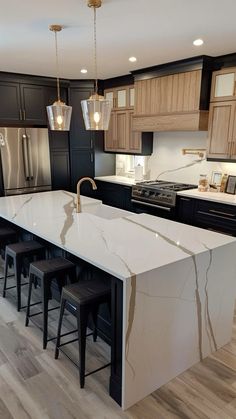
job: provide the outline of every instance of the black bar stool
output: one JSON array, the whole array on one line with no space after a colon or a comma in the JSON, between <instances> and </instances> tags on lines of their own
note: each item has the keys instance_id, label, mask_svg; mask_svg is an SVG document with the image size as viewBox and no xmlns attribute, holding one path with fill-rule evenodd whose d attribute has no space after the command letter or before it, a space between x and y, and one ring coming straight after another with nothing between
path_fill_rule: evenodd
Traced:
<instances>
[{"instance_id":1,"label":"black bar stool","mask_svg":"<svg viewBox=\"0 0 236 419\"><path fill-rule=\"evenodd\" d=\"M58 359L60 349L78 368L77 362L76 364L60 347L78 340L79 344L80 366L79 365L80 375L80 387L83 388L85 381L85 377L107 367L112 364L109 363L95 370L85 374L85 362L86 340L86 336L93 334L94 341L96 341L97 335L97 316L100 304L107 303L110 310L111 292L110 285L99 279L94 279L90 280L80 280L78 283L64 287L62 291L61 304L55 354L55 359ZM68 342L61 344L61 337L65 335L61 335L62 322L65 308L68 302L75 310L77 319L77 327L76 332L78 333L78 339L74 339ZM88 322L88 318L90 313L92 314L94 325L94 332L86 335L86 333ZM66 334L74 333L75 331L73 331Z\"/></svg>"},{"instance_id":2,"label":"black bar stool","mask_svg":"<svg viewBox=\"0 0 236 419\"><path fill-rule=\"evenodd\" d=\"M18 241L18 233L13 229L9 227L1 226L0 227L0 250L2 258L5 259L5 248L7 244L14 243ZM3 279L5 277L0 277L0 279ZM14 275L10 275L8 276L12 276Z\"/></svg>"},{"instance_id":3,"label":"black bar stool","mask_svg":"<svg viewBox=\"0 0 236 419\"><path fill-rule=\"evenodd\" d=\"M25 325L27 327L29 323L30 318L43 313L43 349L46 349L48 341L55 339L55 337L48 339L48 312L57 309L61 307L59 306L54 308L48 309L48 301L52 298L51 291L51 285L53 280L55 279L59 290L61 295L62 287L66 284L66 280L72 283L76 281L76 265L68 260L59 256L58 258L37 261L30 264L29 275L29 286L27 307ZM42 301L31 304L32 286L36 279L36 283L40 281L41 285L41 289ZM42 303L42 311L30 315L30 307L34 306Z\"/></svg>"},{"instance_id":4,"label":"black bar stool","mask_svg":"<svg viewBox=\"0 0 236 419\"><path fill-rule=\"evenodd\" d=\"M33 240L30 241L20 242L7 245L5 251L4 279L3 295L4 299L6 295L6 291L13 288L17 288L17 309L19 312L21 308L21 287L29 283L21 283L21 278L22 268L24 267L24 263L27 258L30 262L36 258L42 259L45 258L45 247L39 243ZM11 261L13 263L14 271L16 282L16 286L7 287L8 270L8 266Z\"/></svg>"}]
</instances>

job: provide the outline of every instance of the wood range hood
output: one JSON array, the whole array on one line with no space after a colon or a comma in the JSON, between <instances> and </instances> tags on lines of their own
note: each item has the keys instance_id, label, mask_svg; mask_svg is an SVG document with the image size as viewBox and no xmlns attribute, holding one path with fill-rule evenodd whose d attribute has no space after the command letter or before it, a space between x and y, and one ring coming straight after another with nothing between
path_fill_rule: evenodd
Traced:
<instances>
[{"instance_id":1,"label":"wood range hood","mask_svg":"<svg viewBox=\"0 0 236 419\"><path fill-rule=\"evenodd\" d=\"M132 72L134 77L135 95L135 102L133 120L133 131L151 132L166 131L205 131L208 129L209 103L212 71L214 68L213 61L213 57L205 56L200 56L171 63Z\"/></svg>"}]
</instances>

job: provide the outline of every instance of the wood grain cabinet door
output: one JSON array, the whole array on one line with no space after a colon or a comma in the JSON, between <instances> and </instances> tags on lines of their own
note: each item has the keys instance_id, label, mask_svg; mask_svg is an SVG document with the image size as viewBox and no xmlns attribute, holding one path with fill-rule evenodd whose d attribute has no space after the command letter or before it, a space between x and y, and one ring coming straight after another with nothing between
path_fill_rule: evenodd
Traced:
<instances>
[{"instance_id":1,"label":"wood grain cabinet door","mask_svg":"<svg viewBox=\"0 0 236 419\"><path fill-rule=\"evenodd\" d=\"M231 155L231 151L232 147L234 126L235 110L235 102L227 101L229 102L223 102L211 103L210 108L209 121L208 142L208 146L207 157L211 158L224 159L229 159Z\"/></svg>"},{"instance_id":2,"label":"wood grain cabinet door","mask_svg":"<svg viewBox=\"0 0 236 419\"><path fill-rule=\"evenodd\" d=\"M127 112L127 116L128 122L127 120L128 128L128 141L127 147L132 154L132 152L137 153L141 153L141 143L142 139L141 138L142 134L143 133L139 132L132 131L132 122L134 111L129 111Z\"/></svg>"},{"instance_id":3,"label":"wood grain cabinet door","mask_svg":"<svg viewBox=\"0 0 236 419\"><path fill-rule=\"evenodd\" d=\"M116 135L117 131L116 122L116 112L112 111L111 114L110 118L109 127L107 131L105 131L105 151L113 151L116 149L117 143L117 139Z\"/></svg>"},{"instance_id":4,"label":"wood grain cabinet door","mask_svg":"<svg viewBox=\"0 0 236 419\"><path fill-rule=\"evenodd\" d=\"M125 110L123 111L117 111L116 114L116 138L117 142L116 147L117 150L121 150L123 151L127 149L128 147L129 130L127 116L127 111Z\"/></svg>"},{"instance_id":5,"label":"wood grain cabinet door","mask_svg":"<svg viewBox=\"0 0 236 419\"><path fill-rule=\"evenodd\" d=\"M236 102L232 102L230 103L234 103L234 110L232 114L233 123L231 124L233 125L232 132L232 141L230 151L230 156L231 160L236 160Z\"/></svg>"},{"instance_id":6,"label":"wood grain cabinet door","mask_svg":"<svg viewBox=\"0 0 236 419\"><path fill-rule=\"evenodd\" d=\"M234 100L236 99L236 67L233 67L229 68L213 72L212 80L211 95L211 102L213 101Z\"/></svg>"}]
</instances>

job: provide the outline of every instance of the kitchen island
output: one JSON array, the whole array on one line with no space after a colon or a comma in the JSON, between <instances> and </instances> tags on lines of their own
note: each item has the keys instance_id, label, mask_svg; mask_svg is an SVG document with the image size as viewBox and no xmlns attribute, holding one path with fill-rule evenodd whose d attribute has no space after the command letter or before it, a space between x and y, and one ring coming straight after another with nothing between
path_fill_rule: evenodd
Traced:
<instances>
[{"instance_id":1,"label":"kitchen island","mask_svg":"<svg viewBox=\"0 0 236 419\"><path fill-rule=\"evenodd\" d=\"M135 214L103 205L100 201L82 197L82 213L75 213L76 195L65 191L56 191L0 198L0 213L1 217L110 274L112 285L112 362L110 386L110 394L126 409L211 353L230 341L236 288L236 240L230 237L145 214Z\"/></svg>"}]
</instances>

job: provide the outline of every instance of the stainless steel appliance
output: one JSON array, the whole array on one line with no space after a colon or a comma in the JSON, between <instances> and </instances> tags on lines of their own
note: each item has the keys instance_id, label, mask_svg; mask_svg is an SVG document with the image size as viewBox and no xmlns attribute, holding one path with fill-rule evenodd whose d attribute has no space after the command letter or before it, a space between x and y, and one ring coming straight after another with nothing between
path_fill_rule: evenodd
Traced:
<instances>
[{"instance_id":1,"label":"stainless steel appliance","mask_svg":"<svg viewBox=\"0 0 236 419\"><path fill-rule=\"evenodd\" d=\"M50 162L49 147L48 130L44 128L0 128L0 140L1 156L4 190L5 195L10 195L42 191L51 190L51 179Z\"/></svg>"},{"instance_id":2,"label":"stainless steel appliance","mask_svg":"<svg viewBox=\"0 0 236 419\"><path fill-rule=\"evenodd\" d=\"M138 183L132 187L132 202L138 212L145 212L161 216L166 218L170 218L174 219L176 214L176 200L177 192L180 191L196 188L196 185L187 184L179 183L158 180L156 181L146 181Z\"/></svg>"}]
</instances>

